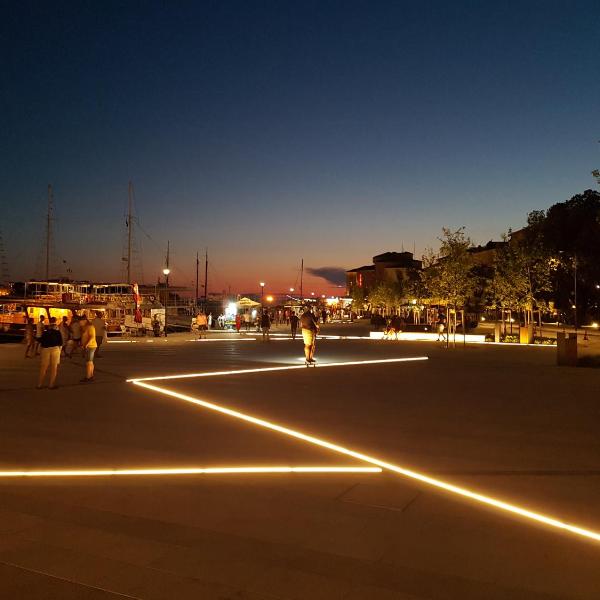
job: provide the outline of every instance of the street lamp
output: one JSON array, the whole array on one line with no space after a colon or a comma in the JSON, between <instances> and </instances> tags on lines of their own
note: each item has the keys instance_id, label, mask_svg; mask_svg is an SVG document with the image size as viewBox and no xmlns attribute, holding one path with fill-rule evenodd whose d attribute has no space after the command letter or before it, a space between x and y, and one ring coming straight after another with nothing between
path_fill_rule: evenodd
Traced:
<instances>
[{"instance_id":1,"label":"street lamp","mask_svg":"<svg viewBox=\"0 0 600 600\"><path fill-rule=\"evenodd\" d=\"M167 317L168 311L169 289L169 278L170 270L167 266L163 269L163 273L165 277L166 287L165 311L164 322L164 334L167 338Z\"/></svg>"},{"instance_id":2,"label":"street lamp","mask_svg":"<svg viewBox=\"0 0 600 600\"><path fill-rule=\"evenodd\" d=\"M264 299L264 292L265 282L260 282L261 292L261 306L263 305Z\"/></svg>"}]
</instances>

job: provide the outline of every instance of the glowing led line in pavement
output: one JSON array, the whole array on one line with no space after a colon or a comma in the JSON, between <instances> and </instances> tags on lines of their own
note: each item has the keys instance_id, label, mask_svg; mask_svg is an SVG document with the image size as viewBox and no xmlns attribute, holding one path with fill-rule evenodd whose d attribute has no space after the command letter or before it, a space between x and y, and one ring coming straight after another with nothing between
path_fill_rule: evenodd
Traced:
<instances>
[{"instance_id":1,"label":"glowing led line in pavement","mask_svg":"<svg viewBox=\"0 0 600 600\"><path fill-rule=\"evenodd\" d=\"M138 469L82 470L39 470L17 471L0 471L0 478L39 477L77 477L149 475L198 475L231 474L310 473L380 473L383 469L375 467L302 466L298 467L280 466L268 466L264 467L230 467L208 468L172 468Z\"/></svg>"},{"instance_id":2,"label":"glowing led line in pavement","mask_svg":"<svg viewBox=\"0 0 600 600\"><path fill-rule=\"evenodd\" d=\"M137 380L132 383L153 391L182 400L260 426L357 459L446 491L513 514L581 536L600 542L600 533L563 522L557 519L466 489L426 475L352 450L344 447L265 420L248 415L222 406Z\"/></svg>"},{"instance_id":3,"label":"glowing led line in pavement","mask_svg":"<svg viewBox=\"0 0 600 600\"><path fill-rule=\"evenodd\" d=\"M214 338L206 339L208 338L202 339L189 339L185 341L189 342L220 342L224 341L229 342L252 341L256 341L256 338L239 337L241 338Z\"/></svg>"},{"instance_id":4,"label":"glowing led line in pavement","mask_svg":"<svg viewBox=\"0 0 600 600\"><path fill-rule=\"evenodd\" d=\"M185 374L150 377L128 379L127 382L138 383L136 382L178 379L201 377L208 377L268 372L303 369L307 368L302 365L257 368L223 371L205 372ZM373 364L381 364L429 360L425 355L420 357L409 357L403 358L385 359L354 361L323 363L319 363L318 368L343 366Z\"/></svg>"}]
</instances>

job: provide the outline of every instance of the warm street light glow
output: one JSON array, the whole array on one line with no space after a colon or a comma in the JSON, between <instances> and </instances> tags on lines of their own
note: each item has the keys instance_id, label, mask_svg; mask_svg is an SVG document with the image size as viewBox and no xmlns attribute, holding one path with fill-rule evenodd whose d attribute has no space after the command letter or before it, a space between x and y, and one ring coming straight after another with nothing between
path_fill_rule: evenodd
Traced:
<instances>
[{"instance_id":1,"label":"warm street light glow","mask_svg":"<svg viewBox=\"0 0 600 600\"><path fill-rule=\"evenodd\" d=\"M254 467L230 467L208 468L164 468L142 469L115 469L93 470L36 470L14 471L0 471L0 478L39 477L87 477L120 476L160 475L201 475L224 474L258 474L281 473L379 473L383 470L378 467L352 467L330 466L301 466L297 467L281 466L256 466Z\"/></svg>"},{"instance_id":2,"label":"warm street light glow","mask_svg":"<svg viewBox=\"0 0 600 600\"><path fill-rule=\"evenodd\" d=\"M289 291L293 293L295 290L292 286L289 290Z\"/></svg>"},{"instance_id":3,"label":"warm street light glow","mask_svg":"<svg viewBox=\"0 0 600 600\"><path fill-rule=\"evenodd\" d=\"M266 298L267 302L272 302L273 300L273 296L269 295Z\"/></svg>"},{"instance_id":4,"label":"warm street light glow","mask_svg":"<svg viewBox=\"0 0 600 600\"><path fill-rule=\"evenodd\" d=\"M164 268L163 271L162 271L165 276L168 276L170 273L170 269L168 268Z\"/></svg>"},{"instance_id":5,"label":"warm street light glow","mask_svg":"<svg viewBox=\"0 0 600 600\"><path fill-rule=\"evenodd\" d=\"M265 283L264 282L260 282L260 286L263 287L265 286Z\"/></svg>"}]
</instances>

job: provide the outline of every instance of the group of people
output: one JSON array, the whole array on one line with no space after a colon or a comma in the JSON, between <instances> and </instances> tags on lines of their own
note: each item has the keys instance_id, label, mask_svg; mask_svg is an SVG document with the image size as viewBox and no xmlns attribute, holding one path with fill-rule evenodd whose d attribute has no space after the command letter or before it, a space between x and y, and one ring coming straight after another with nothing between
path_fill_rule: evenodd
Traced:
<instances>
[{"instance_id":1,"label":"group of people","mask_svg":"<svg viewBox=\"0 0 600 600\"><path fill-rule=\"evenodd\" d=\"M41 390L48 374L48 389L57 389L56 381L61 355L71 359L74 351L80 350L85 361L85 375L81 382L86 383L94 381L94 356L100 356L99 351L106 335L106 323L98 311L92 320L87 316L73 316L70 323L67 317L63 317L59 326L55 317L49 317L47 325L45 316L41 315L37 324L33 318L29 318L25 330L25 359L40 355L40 367L37 388Z\"/></svg>"},{"instance_id":2,"label":"group of people","mask_svg":"<svg viewBox=\"0 0 600 600\"><path fill-rule=\"evenodd\" d=\"M394 315L386 320L383 332L383 339L398 339L399 334L405 329L406 323L404 318L399 315ZM447 341L446 320L446 314L441 310L432 320L432 325L437 333L438 334L437 341Z\"/></svg>"},{"instance_id":3,"label":"group of people","mask_svg":"<svg viewBox=\"0 0 600 600\"><path fill-rule=\"evenodd\" d=\"M318 318L313 312L311 307L306 307L300 318L294 311L291 311L287 319L290 326L291 336L294 341L297 335L298 327L300 324L304 343L304 348L306 364L315 364L314 356L316 345L316 338L317 334L320 330L318 323ZM270 331L274 318L267 310L263 310L258 320L262 336L263 341L270 341ZM236 317L236 328L239 333L242 321L242 317L238 314Z\"/></svg>"}]
</instances>

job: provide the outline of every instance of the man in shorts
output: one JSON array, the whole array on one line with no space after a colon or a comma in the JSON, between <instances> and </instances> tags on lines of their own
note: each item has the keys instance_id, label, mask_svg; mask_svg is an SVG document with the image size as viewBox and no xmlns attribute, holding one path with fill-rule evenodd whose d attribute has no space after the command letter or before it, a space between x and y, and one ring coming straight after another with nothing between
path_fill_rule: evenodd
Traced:
<instances>
[{"instance_id":1,"label":"man in shorts","mask_svg":"<svg viewBox=\"0 0 600 600\"><path fill-rule=\"evenodd\" d=\"M44 315L39 315L39 321L36 325L35 338L35 354L36 356L40 354L41 344L41 337L45 329L45 319Z\"/></svg>"},{"instance_id":2,"label":"man in shorts","mask_svg":"<svg viewBox=\"0 0 600 600\"><path fill-rule=\"evenodd\" d=\"M208 325L208 321L207 317L205 313L201 311L196 317L196 321L198 332L198 339L205 338L207 333Z\"/></svg>"},{"instance_id":3,"label":"man in shorts","mask_svg":"<svg viewBox=\"0 0 600 600\"><path fill-rule=\"evenodd\" d=\"M56 326L56 317L51 317L49 321L49 326L42 334L40 339L41 353L41 358L39 375L37 389L41 389L47 372L49 369L49 389L57 389L55 384L62 346L62 337Z\"/></svg>"},{"instance_id":4,"label":"man in shorts","mask_svg":"<svg viewBox=\"0 0 600 600\"><path fill-rule=\"evenodd\" d=\"M270 341L270 337L271 317L267 311L263 310L260 321L262 333L262 341Z\"/></svg>"},{"instance_id":5,"label":"man in shorts","mask_svg":"<svg viewBox=\"0 0 600 600\"><path fill-rule=\"evenodd\" d=\"M95 317L92 322L95 330L96 336L97 349L95 355L97 358L101 357L101 353L100 353L103 342L106 335L106 322L102 316L102 312L97 311Z\"/></svg>"},{"instance_id":6,"label":"man in shorts","mask_svg":"<svg viewBox=\"0 0 600 600\"><path fill-rule=\"evenodd\" d=\"M70 339L68 345L68 350L66 353L67 357L71 358L73 352L80 346L81 342L81 328L80 317L74 314L71 320L70 329Z\"/></svg>"},{"instance_id":7,"label":"man in shorts","mask_svg":"<svg viewBox=\"0 0 600 600\"><path fill-rule=\"evenodd\" d=\"M308 306L300 318L304 345L305 358L307 365L315 363L314 357L316 342L316 336L319 331L319 327L315 318L310 308Z\"/></svg>"},{"instance_id":8,"label":"man in shorts","mask_svg":"<svg viewBox=\"0 0 600 600\"><path fill-rule=\"evenodd\" d=\"M81 381L82 383L86 383L94 381L94 355L97 349L96 334L93 324L84 316L81 320L82 332L81 343L84 354L84 357L86 365L86 376Z\"/></svg>"}]
</instances>

